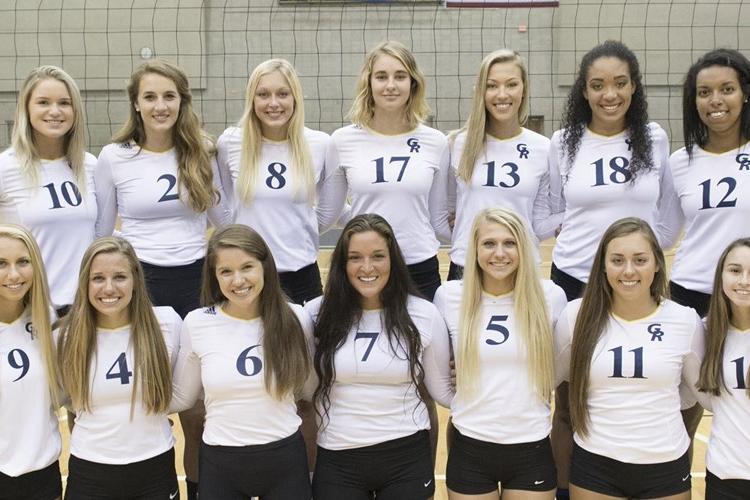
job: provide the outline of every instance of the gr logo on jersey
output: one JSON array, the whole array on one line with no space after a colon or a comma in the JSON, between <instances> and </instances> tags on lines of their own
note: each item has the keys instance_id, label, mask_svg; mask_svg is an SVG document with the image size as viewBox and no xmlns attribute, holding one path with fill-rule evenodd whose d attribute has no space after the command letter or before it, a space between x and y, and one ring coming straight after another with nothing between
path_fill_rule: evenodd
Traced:
<instances>
[{"instance_id":1,"label":"gr logo on jersey","mask_svg":"<svg viewBox=\"0 0 750 500\"><path fill-rule=\"evenodd\" d=\"M28 321L25 325L25 331L30 334L30 340L34 340L35 335L36 331L32 323Z\"/></svg>"},{"instance_id":2,"label":"gr logo on jersey","mask_svg":"<svg viewBox=\"0 0 750 500\"><path fill-rule=\"evenodd\" d=\"M746 171L750 171L750 156L746 153L741 153L736 156L735 160L739 165L739 170L741 171L745 170Z\"/></svg>"},{"instance_id":3,"label":"gr logo on jersey","mask_svg":"<svg viewBox=\"0 0 750 500\"><path fill-rule=\"evenodd\" d=\"M420 145L417 138L412 137L412 138L407 139L406 143L410 148L409 152L412 153L418 153L421 146Z\"/></svg>"},{"instance_id":4,"label":"gr logo on jersey","mask_svg":"<svg viewBox=\"0 0 750 500\"><path fill-rule=\"evenodd\" d=\"M647 326L647 332L651 334L651 342L657 341L661 342L663 340L662 338L665 332L661 328L661 323L654 323Z\"/></svg>"},{"instance_id":5,"label":"gr logo on jersey","mask_svg":"<svg viewBox=\"0 0 750 500\"><path fill-rule=\"evenodd\" d=\"M522 143L519 143L516 147L516 148L519 153L519 159L528 159L529 157L529 151L526 144Z\"/></svg>"}]
</instances>

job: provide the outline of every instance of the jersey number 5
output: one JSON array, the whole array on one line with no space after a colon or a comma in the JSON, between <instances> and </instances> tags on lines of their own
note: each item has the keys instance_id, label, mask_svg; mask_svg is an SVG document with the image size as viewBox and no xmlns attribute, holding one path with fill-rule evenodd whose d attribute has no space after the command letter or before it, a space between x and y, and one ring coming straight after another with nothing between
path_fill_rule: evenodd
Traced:
<instances>
[{"instance_id":1,"label":"jersey number 5","mask_svg":"<svg viewBox=\"0 0 750 500\"><path fill-rule=\"evenodd\" d=\"M493 315L490 320L487 326L486 325L486 330L491 331L498 332L502 338L501 340L497 340L490 338L485 339L486 344L494 346L500 345L507 341L509 337L509 332L507 328L500 323L504 322L508 319L508 315Z\"/></svg>"}]
</instances>

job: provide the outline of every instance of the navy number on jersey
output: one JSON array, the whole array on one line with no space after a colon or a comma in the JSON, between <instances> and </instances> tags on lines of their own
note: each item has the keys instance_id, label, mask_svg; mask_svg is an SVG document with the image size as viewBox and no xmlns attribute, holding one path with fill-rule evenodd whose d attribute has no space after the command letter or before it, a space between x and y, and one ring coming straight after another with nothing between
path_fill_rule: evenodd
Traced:
<instances>
[{"instance_id":1,"label":"navy number on jersey","mask_svg":"<svg viewBox=\"0 0 750 500\"><path fill-rule=\"evenodd\" d=\"M395 163L398 165L400 162L400 167L396 182L401 182L406 169L407 164L409 163L410 157L408 156L395 156L390 158L388 164L390 165ZM385 160L383 156L374 160L376 167L376 180L372 183L383 183L388 182L385 178Z\"/></svg>"},{"instance_id":2,"label":"navy number on jersey","mask_svg":"<svg viewBox=\"0 0 750 500\"><path fill-rule=\"evenodd\" d=\"M510 183L501 180L498 184L496 178L496 166L495 161L491 161L483 164L487 166L487 178L484 186L491 187L495 187L512 188L519 184L520 178L517 173L519 168L517 164L510 162L505 163L500 166L501 172L505 174L510 179Z\"/></svg>"},{"instance_id":3,"label":"navy number on jersey","mask_svg":"<svg viewBox=\"0 0 750 500\"><path fill-rule=\"evenodd\" d=\"M106 373L106 379L119 379L122 386L123 385L129 384L132 373L128 368L126 355L123 351L115 361Z\"/></svg>"},{"instance_id":4,"label":"navy number on jersey","mask_svg":"<svg viewBox=\"0 0 750 500\"><path fill-rule=\"evenodd\" d=\"M261 359L257 356L250 355L250 351L261 346L257 344L244 349L238 356L236 363L236 367L239 373L244 376L254 376L261 372L263 366ZM248 372L248 360L252 365L252 370Z\"/></svg>"},{"instance_id":5,"label":"navy number on jersey","mask_svg":"<svg viewBox=\"0 0 750 500\"><path fill-rule=\"evenodd\" d=\"M23 378L28 372L30 366L30 362L27 354L22 350L17 348L9 351L7 358L9 365L13 368L17 370L21 370L21 372L16 379L13 380L13 382L17 381Z\"/></svg>"},{"instance_id":6,"label":"navy number on jersey","mask_svg":"<svg viewBox=\"0 0 750 500\"><path fill-rule=\"evenodd\" d=\"M623 347L619 346L609 350L609 352L613 352L614 356L614 361L613 374L608 378L638 378L645 379L643 372L643 347L638 348L627 351L633 353L634 362L633 367L632 376L623 376Z\"/></svg>"},{"instance_id":7,"label":"navy number on jersey","mask_svg":"<svg viewBox=\"0 0 750 500\"><path fill-rule=\"evenodd\" d=\"M629 162L627 158L621 156L617 156L609 160L608 165L608 179L611 183L618 184L623 184L630 181L632 177L632 173L628 170ZM608 183L605 179L605 170L604 159L601 158L590 164L595 165L595 183L592 187L608 185Z\"/></svg>"},{"instance_id":8,"label":"navy number on jersey","mask_svg":"<svg viewBox=\"0 0 750 500\"><path fill-rule=\"evenodd\" d=\"M82 202L82 196L76 185L70 181L65 181L57 188L53 182L42 186L49 191L52 204L51 209L58 209L63 208L61 197L67 206L79 206Z\"/></svg>"},{"instance_id":9,"label":"navy number on jersey","mask_svg":"<svg viewBox=\"0 0 750 500\"><path fill-rule=\"evenodd\" d=\"M164 180L168 183L167 188L164 193L159 199L158 202L172 201L179 199L179 194L174 189L177 183L177 180L175 176L170 174L163 174L158 178L157 182ZM171 192L174 190L176 192Z\"/></svg>"},{"instance_id":10,"label":"navy number on jersey","mask_svg":"<svg viewBox=\"0 0 750 500\"><path fill-rule=\"evenodd\" d=\"M735 368L736 372L737 386L733 389L739 389L743 390L747 389L745 380L746 374L745 369L744 356L730 361L736 365Z\"/></svg>"},{"instance_id":11,"label":"navy number on jersey","mask_svg":"<svg viewBox=\"0 0 750 500\"><path fill-rule=\"evenodd\" d=\"M265 182L268 187L272 189L280 189L284 187L286 183L286 180L283 175L286 172L287 168L284 164L278 162L274 162L268 165L269 178L268 176Z\"/></svg>"},{"instance_id":12,"label":"navy number on jersey","mask_svg":"<svg viewBox=\"0 0 750 500\"><path fill-rule=\"evenodd\" d=\"M729 198L735 189L738 181L731 177L725 177L716 182L716 191L720 191L715 196L720 196L723 191L723 196L716 205L711 205L711 179L708 179L698 185L702 187L702 205L700 210L715 208L720 208L735 207L737 202L736 196L732 199ZM718 187L722 185L727 186L723 190Z\"/></svg>"},{"instance_id":13,"label":"navy number on jersey","mask_svg":"<svg viewBox=\"0 0 750 500\"><path fill-rule=\"evenodd\" d=\"M360 339L369 339L369 343L361 360L364 362L368 359L376 340L379 336L379 332L362 332L358 331L355 336L355 342Z\"/></svg>"},{"instance_id":14,"label":"navy number on jersey","mask_svg":"<svg viewBox=\"0 0 750 500\"><path fill-rule=\"evenodd\" d=\"M485 330L496 332L500 335L501 339L497 340L493 338L488 338L485 340L486 344L494 346L502 344L508 340L509 336L509 332L507 328L501 324L508 320L508 315L493 315L487 325Z\"/></svg>"}]
</instances>

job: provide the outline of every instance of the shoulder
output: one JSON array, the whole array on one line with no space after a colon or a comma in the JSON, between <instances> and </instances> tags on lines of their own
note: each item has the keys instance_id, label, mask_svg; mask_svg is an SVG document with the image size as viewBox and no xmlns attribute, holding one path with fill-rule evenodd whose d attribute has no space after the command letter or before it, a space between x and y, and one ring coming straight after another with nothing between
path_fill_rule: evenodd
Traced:
<instances>
[{"instance_id":1,"label":"shoulder","mask_svg":"<svg viewBox=\"0 0 750 500\"><path fill-rule=\"evenodd\" d=\"M648 129L650 135L655 143L668 144L668 137L666 131L656 122L648 122Z\"/></svg>"},{"instance_id":2,"label":"shoulder","mask_svg":"<svg viewBox=\"0 0 750 500\"><path fill-rule=\"evenodd\" d=\"M541 281L543 292L547 300L551 302L557 302L564 301L567 305L567 301L565 293L561 287L556 284L552 281L547 279L542 279Z\"/></svg>"},{"instance_id":3,"label":"shoulder","mask_svg":"<svg viewBox=\"0 0 750 500\"><path fill-rule=\"evenodd\" d=\"M435 302L438 302L438 297L444 302L448 301L457 297L460 299L463 289L463 281L459 280L450 280L452 281L447 281L440 286L436 292L435 297Z\"/></svg>"},{"instance_id":4,"label":"shoulder","mask_svg":"<svg viewBox=\"0 0 750 500\"><path fill-rule=\"evenodd\" d=\"M136 144L132 142L125 142L121 143L111 143L104 146L100 152L99 159L105 158L109 159L118 158L125 158L134 156L140 151L140 147Z\"/></svg>"},{"instance_id":5,"label":"shoulder","mask_svg":"<svg viewBox=\"0 0 750 500\"><path fill-rule=\"evenodd\" d=\"M306 139L310 142L324 142L324 143L329 141L331 136L323 131L307 128L309 127L304 127L304 135Z\"/></svg>"},{"instance_id":6,"label":"shoulder","mask_svg":"<svg viewBox=\"0 0 750 500\"><path fill-rule=\"evenodd\" d=\"M304 308L308 315L316 322L322 303L323 297L321 296L307 302L304 306Z\"/></svg>"},{"instance_id":7,"label":"shoulder","mask_svg":"<svg viewBox=\"0 0 750 500\"><path fill-rule=\"evenodd\" d=\"M206 323L212 323L220 321L224 316L219 314L218 310L220 306L217 304L212 306L198 308L188 313L184 320L185 324L191 327Z\"/></svg>"},{"instance_id":8,"label":"shoulder","mask_svg":"<svg viewBox=\"0 0 750 500\"><path fill-rule=\"evenodd\" d=\"M222 145L235 142L237 141L241 141L242 137L242 129L236 126L232 126L227 128L219 137L217 141L217 145Z\"/></svg>"},{"instance_id":9,"label":"shoulder","mask_svg":"<svg viewBox=\"0 0 750 500\"><path fill-rule=\"evenodd\" d=\"M433 142L437 145L447 145L448 141L447 136L441 131L423 124L420 124L412 133L406 135L412 136L416 136L421 139L426 140Z\"/></svg>"},{"instance_id":10,"label":"shoulder","mask_svg":"<svg viewBox=\"0 0 750 500\"><path fill-rule=\"evenodd\" d=\"M407 302L407 309L413 320L420 318L431 318L437 315L439 316L439 312L436 306L431 302L423 298L412 295L409 295Z\"/></svg>"},{"instance_id":11,"label":"shoulder","mask_svg":"<svg viewBox=\"0 0 750 500\"><path fill-rule=\"evenodd\" d=\"M665 299L662 303L661 310L661 314L682 319L686 322L692 324L701 320L696 310L691 307L682 305L670 299Z\"/></svg>"},{"instance_id":12,"label":"shoulder","mask_svg":"<svg viewBox=\"0 0 750 500\"><path fill-rule=\"evenodd\" d=\"M674 164L675 165L679 164L686 163L689 157L686 148L682 147L670 155L670 165Z\"/></svg>"},{"instance_id":13,"label":"shoulder","mask_svg":"<svg viewBox=\"0 0 750 500\"><path fill-rule=\"evenodd\" d=\"M360 134L367 134L367 130L358 125L351 124L340 128L336 130L331 134L331 138L334 142L338 141L345 140L353 136Z\"/></svg>"},{"instance_id":14,"label":"shoulder","mask_svg":"<svg viewBox=\"0 0 750 500\"><path fill-rule=\"evenodd\" d=\"M0 155L0 170L13 167L17 165L18 161L15 151L11 146L3 151Z\"/></svg>"},{"instance_id":15,"label":"shoulder","mask_svg":"<svg viewBox=\"0 0 750 500\"><path fill-rule=\"evenodd\" d=\"M182 324L182 319L171 306L154 306L153 309L155 315L160 324L172 325L175 324Z\"/></svg>"},{"instance_id":16,"label":"shoulder","mask_svg":"<svg viewBox=\"0 0 750 500\"><path fill-rule=\"evenodd\" d=\"M563 316L567 318L571 323L571 327L577 316L582 304L582 299L579 298L567 303L563 311Z\"/></svg>"},{"instance_id":17,"label":"shoulder","mask_svg":"<svg viewBox=\"0 0 750 500\"><path fill-rule=\"evenodd\" d=\"M549 146L551 140L545 136L527 128L523 128L522 133L520 139L527 142L531 143L535 145L544 146Z\"/></svg>"}]
</instances>

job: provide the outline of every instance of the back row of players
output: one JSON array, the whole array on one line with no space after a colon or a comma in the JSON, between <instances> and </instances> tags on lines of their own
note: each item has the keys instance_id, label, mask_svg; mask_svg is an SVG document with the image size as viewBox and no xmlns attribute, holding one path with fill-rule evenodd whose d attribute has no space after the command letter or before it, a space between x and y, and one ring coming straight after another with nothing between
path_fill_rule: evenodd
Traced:
<instances>
[{"instance_id":1,"label":"back row of players","mask_svg":"<svg viewBox=\"0 0 750 500\"><path fill-rule=\"evenodd\" d=\"M485 207L499 205L514 209L537 241L549 237L561 226L554 252L552 277L571 300L581 295L598 241L611 221L626 215L638 216L654 227L660 245L666 249L685 230L672 270L671 296L705 315L713 288L713 269L724 246L748 233L750 160L745 150L750 130L750 62L737 51L721 49L706 54L692 66L685 80L683 110L686 147L668 157L668 141L661 127L647 120L645 94L636 57L622 43L609 41L591 50L583 59L569 98L562 129L549 140L522 127L528 114L528 79L524 64L515 52L502 50L489 55L480 66L470 118L464 128L448 138L420 123L427 115L424 80L410 52L397 42L382 43L367 56L350 116L354 124L337 131L331 136L304 128L304 107L298 78L290 64L277 59L263 63L251 74L243 118L220 137L215 157L192 109L188 81L179 69L161 61L146 63L133 74L128 89L131 103L129 120L97 160L83 152L84 120L81 99L74 81L59 68L42 67L32 72L21 90L12 145L0 158L0 217L29 228L36 237L48 272L53 305L63 315L73 302L76 284L70 269L78 269L85 245L97 235L111 234L117 213L122 219L122 234L134 247L155 305L172 305L182 317L198 305L207 218L217 227L235 221L255 228L272 249L284 291L300 304L322 293L316 258L318 233L368 211L380 213L391 223L410 274L424 295L432 298L440 282L435 258L439 239L452 239L450 278L462 275L473 217ZM186 463L189 481L197 479L196 468ZM501 333L501 326L490 322L487 329ZM7 357L10 367L21 362Z\"/></svg>"}]
</instances>

